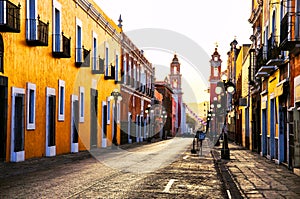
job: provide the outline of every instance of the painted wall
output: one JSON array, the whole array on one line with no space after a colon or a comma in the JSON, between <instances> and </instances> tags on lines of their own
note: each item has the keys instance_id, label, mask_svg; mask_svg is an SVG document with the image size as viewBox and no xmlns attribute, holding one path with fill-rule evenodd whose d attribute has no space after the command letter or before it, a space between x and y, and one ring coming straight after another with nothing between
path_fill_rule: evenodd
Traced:
<instances>
[{"instance_id":1,"label":"painted wall","mask_svg":"<svg viewBox=\"0 0 300 199\"><path fill-rule=\"evenodd\" d=\"M71 58L53 58L52 53L52 29L53 19L52 1L38 2L37 13L42 21L49 22L49 42L47 47L29 47L26 43L25 31L26 5L26 0L19 1L13 0L11 1L16 4L21 3L21 33L0 33L3 37L5 49L4 60L4 76L8 76L8 94L9 96L8 101L9 107L8 112L7 161L9 161L10 154L11 126L11 87L26 88L27 81L36 85L36 126L34 130L25 130L25 159L44 156L45 154L46 104L46 87L54 88L56 93L56 154L61 154L70 152L70 144L71 98L71 94L79 95L79 85L85 88L85 121L79 125L79 131L80 139L79 146L80 150L89 149L90 131L90 120L89 116L90 112L90 88L94 87L98 89L98 121L101 121L101 104L102 100L106 100L114 88L120 88L116 85L113 80L104 80L103 75L92 75L91 68L78 68L75 66L76 26L76 17L82 21L82 39L84 47L88 49L92 49L92 30L98 35L99 50L106 41L110 46L109 56L112 63L116 53L120 55L120 45L118 40L112 38L112 34L99 24L94 21L75 1L69 0L65 1L59 0L55 1L61 5L61 29L67 37L71 37ZM65 81L65 112L63 121L58 121L58 83L59 79ZM112 27L115 28L117 35L120 30L107 16L103 16L110 22ZM100 56L104 58L104 51L99 51ZM100 128L98 128L98 136L100 139Z\"/></svg>"}]
</instances>

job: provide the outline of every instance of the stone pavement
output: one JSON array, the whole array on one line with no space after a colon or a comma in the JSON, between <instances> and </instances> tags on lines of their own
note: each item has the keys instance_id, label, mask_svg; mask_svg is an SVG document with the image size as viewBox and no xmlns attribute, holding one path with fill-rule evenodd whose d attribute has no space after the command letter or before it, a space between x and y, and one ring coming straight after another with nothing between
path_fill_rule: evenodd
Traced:
<instances>
[{"instance_id":1,"label":"stone pavement","mask_svg":"<svg viewBox=\"0 0 300 199\"><path fill-rule=\"evenodd\" d=\"M160 169L152 173L141 181L134 189L135 191L128 193L125 198L135 199L146 198L179 198L177 199L186 198L210 198L215 199L228 198L222 182L219 175L211 153L211 146L210 148L207 138L203 143L203 149L202 154L198 149L196 154L191 154L192 145L183 153L181 157L168 166Z\"/></svg>"},{"instance_id":2,"label":"stone pavement","mask_svg":"<svg viewBox=\"0 0 300 199\"><path fill-rule=\"evenodd\" d=\"M258 154L239 146L229 143L230 153L230 160L220 160L220 147L216 147L212 152L213 155L220 168L226 188L230 190L232 198L292 198L290 199L300 198L300 177L296 175L285 166L283 165L278 165L264 157L262 157Z\"/></svg>"},{"instance_id":3,"label":"stone pavement","mask_svg":"<svg viewBox=\"0 0 300 199\"><path fill-rule=\"evenodd\" d=\"M117 171L103 165L92 157L88 151L85 151L74 154L59 155L55 157L32 159L17 163L0 163L0 198L123 198L208 198L227 198L223 184L216 169L213 157L210 152L211 149L205 141L204 145L203 154L191 154L191 146L186 148L184 153L180 153L177 159L169 164L149 173L136 173ZM140 146L149 143L140 143L129 146L121 146L122 148ZM192 138L182 138L189 139L192 145ZM140 151L139 147L132 150ZM109 153L112 149L106 149ZM101 150L104 154L106 150Z\"/></svg>"}]
</instances>

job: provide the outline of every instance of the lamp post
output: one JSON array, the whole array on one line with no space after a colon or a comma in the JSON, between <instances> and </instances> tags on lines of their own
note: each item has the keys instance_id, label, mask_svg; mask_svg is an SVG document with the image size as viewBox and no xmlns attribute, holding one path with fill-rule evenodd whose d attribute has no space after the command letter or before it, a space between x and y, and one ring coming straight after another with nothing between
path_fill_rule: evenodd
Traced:
<instances>
[{"instance_id":1,"label":"lamp post","mask_svg":"<svg viewBox=\"0 0 300 199\"><path fill-rule=\"evenodd\" d=\"M112 149L118 148L116 147L118 146L117 139L117 116L118 118L117 113L118 115L117 110L117 103L122 100L122 97L118 89L114 89L111 93L110 99L113 100L114 100L115 104L114 109L114 129L112 143Z\"/></svg>"},{"instance_id":2,"label":"lamp post","mask_svg":"<svg viewBox=\"0 0 300 199\"><path fill-rule=\"evenodd\" d=\"M167 114L165 110L163 110L162 113L161 117L162 121L162 128L161 126L162 131L163 139L166 139L167 138L167 134L166 136L164 129L164 125L166 121L167 117Z\"/></svg>"},{"instance_id":3,"label":"lamp post","mask_svg":"<svg viewBox=\"0 0 300 199\"><path fill-rule=\"evenodd\" d=\"M145 112L147 116L147 133L146 138L147 136L147 141L150 142L151 140L151 127L152 129L151 122L152 122L151 119L151 113L150 115L151 111L151 104L148 104L146 109Z\"/></svg>"},{"instance_id":4,"label":"lamp post","mask_svg":"<svg viewBox=\"0 0 300 199\"><path fill-rule=\"evenodd\" d=\"M231 82L230 78L229 80L227 80L227 76L223 75L222 78L223 81L222 82L218 82L215 91L216 94L221 94L222 92L225 93L224 98L224 110L223 108L224 114L224 123L222 129L222 135L223 139L221 153L221 158L224 159L230 159L230 153L228 145L227 123L227 115L228 105L227 98L228 93L231 94L233 94L235 90L235 85Z\"/></svg>"}]
</instances>

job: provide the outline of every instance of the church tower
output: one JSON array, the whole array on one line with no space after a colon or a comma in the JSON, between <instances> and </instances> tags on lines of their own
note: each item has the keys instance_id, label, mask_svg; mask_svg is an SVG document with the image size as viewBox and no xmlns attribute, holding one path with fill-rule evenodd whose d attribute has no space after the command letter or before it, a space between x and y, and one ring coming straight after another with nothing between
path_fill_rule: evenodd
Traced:
<instances>
[{"instance_id":1,"label":"church tower","mask_svg":"<svg viewBox=\"0 0 300 199\"><path fill-rule=\"evenodd\" d=\"M215 52L211 55L210 66L211 69L209 81L210 83L210 104L212 105L214 101L217 97L217 95L215 91L217 84L221 79L221 66L222 60L220 59L220 55L217 50L217 46L216 45ZM216 120L212 120L211 123L211 132L212 132L216 133L217 129L216 124ZM215 114L216 109L214 109L213 111ZM216 108L215 106L214 108Z\"/></svg>"},{"instance_id":2,"label":"church tower","mask_svg":"<svg viewBox=\"0 0 300 199\"><path fill-rule=\"evenodd\" d=\"M211 105L215 97L217 97L217 94L215 93L215 89L217 85L217 84L221 79L221 66L222 60L220 59L220 55L217 50L217 46L215 49L215 51L211 56L210 65L211 69L209 81L210 83L210 103Z\"/></svg>"},{"instance_id":3,"label":"church tower","mask_svg":"<svg viewBox=\"0 0 300 199\"><path fill-rule=\"evenodd\" d=\"M170 65L170 69L169 80L171 87L174 93L174 98L176 105L176 109L175 111L176 115L175 126L177 133L181 134L185 132L181 132L181 128L182 129L185 127L181 127L181 120L185 117L182 117L182 94L183 96L181 81L182 75L180 72L180 64L178 60L176 53Z\"/></svg>"}]
</instances>

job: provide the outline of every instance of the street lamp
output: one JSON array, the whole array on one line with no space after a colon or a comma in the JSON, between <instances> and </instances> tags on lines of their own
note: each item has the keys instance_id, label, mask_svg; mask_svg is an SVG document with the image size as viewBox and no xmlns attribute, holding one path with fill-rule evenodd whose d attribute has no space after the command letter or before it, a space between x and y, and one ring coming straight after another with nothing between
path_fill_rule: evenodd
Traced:
<instances>
[{"instance_id":1,"label":"street lamp","mask_svg":"<svg viewBox=\"0 0 300 199\"><path fill-rule=\"evenodd\" d=\"M223 92L226 94L224 97L224 103L225 101L224 108L224 122L222 130L222 135L223 139L221 153L221 158L224 159L230 159L230 152L228 147L228 143L227 126L226 122L227 114L227 110L228 106L227 102L227 94L233 94L233 93L235 90L235 85L231 82L230 78L228 81L227 78L224 74L222 77L223 82L218 82L215 91L215 93L219 95L220 94Z\"/></svg>"},{"instance_id":2,"label":"street lamp","mask_svg":"<svg viewBox=\"0 0 300 199\"><path fill-rule=\"evenodd\" d=\"M167 117L167 114L165 110L163 110L162 113L161 117L162 121L162 128L161 126L163 133L162 131L163 138L167 139L165 138L167 138L167 134L166 136L164 129L164 125L166 121Z\"/></svg>"},{"instance_id":3,"label":"street lamp","mask_svg":"<svg viewBox=\"0 0 300 199\"><path fill-rule=\"evenodd\" d=\"M118 146L117 139L117 103L121 101L122 99L122 97L118 89L114 89L111 93L110 99L113 100L114 100L115 104L114 109L114 132L112 142L112 148L114 149Z\"/></svg>"}]
</instances>

